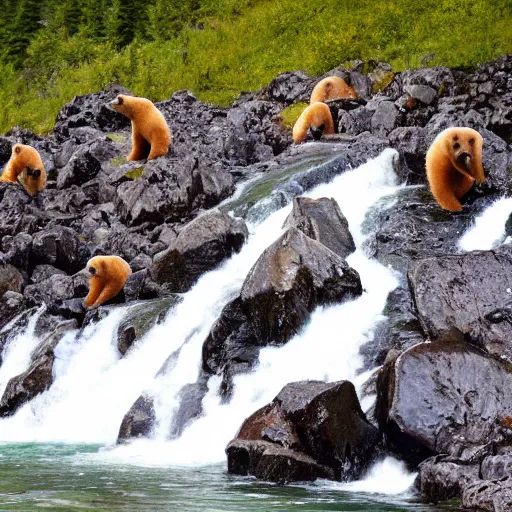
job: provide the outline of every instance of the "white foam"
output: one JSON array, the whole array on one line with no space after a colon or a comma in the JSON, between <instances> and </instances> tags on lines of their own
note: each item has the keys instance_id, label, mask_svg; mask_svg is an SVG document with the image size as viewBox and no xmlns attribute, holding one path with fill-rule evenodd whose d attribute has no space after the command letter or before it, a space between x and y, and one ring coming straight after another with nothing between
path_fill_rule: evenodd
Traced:
<instances>
[{"instance_id":1,"label":"white foam","mask_svg":"<svg viewBox=\"0 0 512 512\"><path fill-rule=\"evenodd\" d=\"M386 457L385 459L376 463L362 480L346 483L338 484L340 489L354 492L375 493L389 495L402 494L409 490L418 474L409 472L406 468L404 463L391 457Z\"/></svg>"},{"instance_id":2,"label":"white foam","mask_svg":"<svg viewBox=\"0 0 512 512\"><path fill-rule=\"evenodd\" d=\"M496 201L479 216L475 220L474 224L461 238L458 244L459 248L465 251L482 250L489 250L494 248L502 242L505 235L505 224L512 211L512 198L501 198Z\"/></svg>"},{"instance_id":3,"label":"white foam","mask_svg":"<svg viewBox=\"0 0 512 512\"><path fill-rule=\"evenodd\" d=\"M31 353L38 344L40 340L34 334L36 323L44 309L42 306L29 320L26 328L22 330L9 340L7 342L2 351L2 357L3 363L0 367L0 397L2 396L10 379L24 372L29 366ZM12 327L12 323L8 324Z\"/></svg>"}]
</instances>

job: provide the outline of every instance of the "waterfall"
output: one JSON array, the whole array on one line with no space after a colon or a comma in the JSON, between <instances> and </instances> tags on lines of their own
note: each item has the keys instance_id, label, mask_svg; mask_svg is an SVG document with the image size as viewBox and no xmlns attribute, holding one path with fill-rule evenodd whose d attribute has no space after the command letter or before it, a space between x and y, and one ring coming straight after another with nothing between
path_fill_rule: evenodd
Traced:
<instances>
[{"instance_id":1,"label":"waterfall","mask_svg":"<svg viewBox=\"0 0 512 512\"><path fill-rule=\"evenodd\" d=\"M484 211L481 215L476 218L474 224L460 239L458 245L463 251L484 250L490 250L503 241L505 234L505 224L512 212L512 198L500 198Z\"/></svg>"},{"instance_id":2,"label":"waterfall","mask_svg":"<svg viewBox=\"0 0 512 512\"><path fill-rule=\"evenodd\" d=\"M398 285L394 272L366 256L362 248L367 235L363 222L369 209L385 196L390 196L399 189L393 167L396 151L389 149L356 169L341 174L330 183L318 186L305 195L312 198L329 197L336 199L348 221L357 249L347 260L359 273L365 290L361 297L341 304L317 308L299 334L282 347L268 347L261 350L259 366L252 373L236 376L233 400L222 405L218 393L219 378L210 378L208 393L203 401L204 415L187 428L180 438L167 442L166 436L173 413L178 403L177 394L183 385L195 382L199 374L202 344L223 307L238 294L246 275L263 251L283 233L282 224L291 210L290 204L249 225L250 236L242 250L216 269L204 275L173 309L162 323L156 326L121 359L115 343L116 330L129 306L116 309L99 323L87 326L82 332L67 333L55 349L54 382L51 388L23 406L13 417L0 420L0 441L72 442L100 443L108 446L115 443L122 418L139 395L144 392L154 397L158 424L153 439L137 441L126 446L104 449L92 456L100 460L149 465L201 465L225 461L224 448L247 416L273 399L284 385L292 381L310 379L331 381L347 379L355 382L362 363L358 348L372 337L375 325L383 319L382 313L388 293ZM172 352L174 356L172 369L156 377L158 370ZM27 331L25 335L28 340L32 335Z\"/></svg>"}]
</instances>

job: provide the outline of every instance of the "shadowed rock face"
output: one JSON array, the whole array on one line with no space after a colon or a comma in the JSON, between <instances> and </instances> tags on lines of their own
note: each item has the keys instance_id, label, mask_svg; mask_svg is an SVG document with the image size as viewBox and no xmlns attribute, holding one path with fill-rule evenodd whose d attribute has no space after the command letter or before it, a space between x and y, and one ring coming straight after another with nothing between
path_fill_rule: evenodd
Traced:
<instances>
[{"instance_id":1,"label":"shadowed rock face","mask_svg":"<svg viewBox=\"0 0 512 512\"><path fill-rule=\"evenodd\" d=\"M135 438L145 437L149 437L153 429L156 417L154 407L154 400L150 397L142 395L136 401L123 419L120 428L118 436L117 443L121 444Z\"/></svg>"},{"instance_id":2,"label":"shadowed rock face","mask_svg":"<svg viewBox=\"0 0 512 512\"><path fill-rule=\"evenodd\" d=\"M330 384L317 381L306 381L287 384L272 402L245 420L236 438L226 448L228 459L228 471L239 474L250 474L270 480L280 482L299 480L312 480L319 477L342 480L356 479L367 466L372 457L377 440L377 429L369 423L361 409L353 386L348 380Z\"/></svg>"},{"instance_id":3,"label":"shadowed rock face","mask_svg":"<svg viewBox=\"0 0 512 512\"><path fill-rule=\"evenodd\" d=\"M501 426L512 414L512 373L510 368L471 345L461 341L445 341L433 343L423 343L412 347L386 366L379 378L376 416L388 447L397 453L413 467L432 454L447 454L467 463L480 460L491 452L493 444L504 440Z\"/></svg>"}]
</instances>

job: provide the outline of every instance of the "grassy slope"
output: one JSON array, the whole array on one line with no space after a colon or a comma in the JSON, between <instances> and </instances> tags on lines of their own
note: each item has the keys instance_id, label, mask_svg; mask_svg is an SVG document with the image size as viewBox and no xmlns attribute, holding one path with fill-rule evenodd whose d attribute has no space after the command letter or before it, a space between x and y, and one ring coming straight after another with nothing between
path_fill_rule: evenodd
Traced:
<instances>
[{"instance_id":1,"label":"grassy slope","mask_svg":"<svg viewBox=\"0 0 512 512\"><path fill-rule=\"evenodd\" d=\"M348 59L376 59L388 62L397 70L420 66L421 56L435 52L434 65L471 66L492 59L503 53L512 53L512 2L508 0L425 0L420 4L414 0L399 0L392 2L365 0L350 4L343 0L311 0L307 2L260 0L237 2L221 0L216 14L202 20L198 27L186 29L177 40L165 41L136 41L119 53L107 43L93 43L79 37L68 39L49 34L39 37L30 52L31 69L18 76L6 66L0 74L0 133L17 124L44 133L51 129L58 109L75 95L97 91L112 82L121 83L140 95L156 101L167 98L176 90L189 88L204 101L226 105L242 91L259 89L282 71L301 69L312 74L320 74Z\"/></svg>"}]
</instances>

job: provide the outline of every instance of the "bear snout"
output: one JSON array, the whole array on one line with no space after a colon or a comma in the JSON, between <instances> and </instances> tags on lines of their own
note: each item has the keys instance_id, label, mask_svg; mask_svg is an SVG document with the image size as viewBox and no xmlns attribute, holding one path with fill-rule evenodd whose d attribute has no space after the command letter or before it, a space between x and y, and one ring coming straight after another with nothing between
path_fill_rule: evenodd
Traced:
<instances>
[{"instance_id":1,"label":"bear snout","mask_svg":"<svg viewBox=\"0 0 512 512\"><path fill-rule=\"evenodd\" d=\"M323 124L318 127L311 126L310 129L311 134L314 140L319 140L322 136L324 130L324 126Z\"/></svg>"},{"instance_id":2,"label":"bear snout","mask_svg":"<svg viewBox=\"0 0 512 512\"><path fill-rule=\"evenodd\" d=\"M470 154L466 152L462 152L457 155L456 160L458 165L468 172L471 171L471 163L472 159Z\"/></svg>"}]
</instances>

